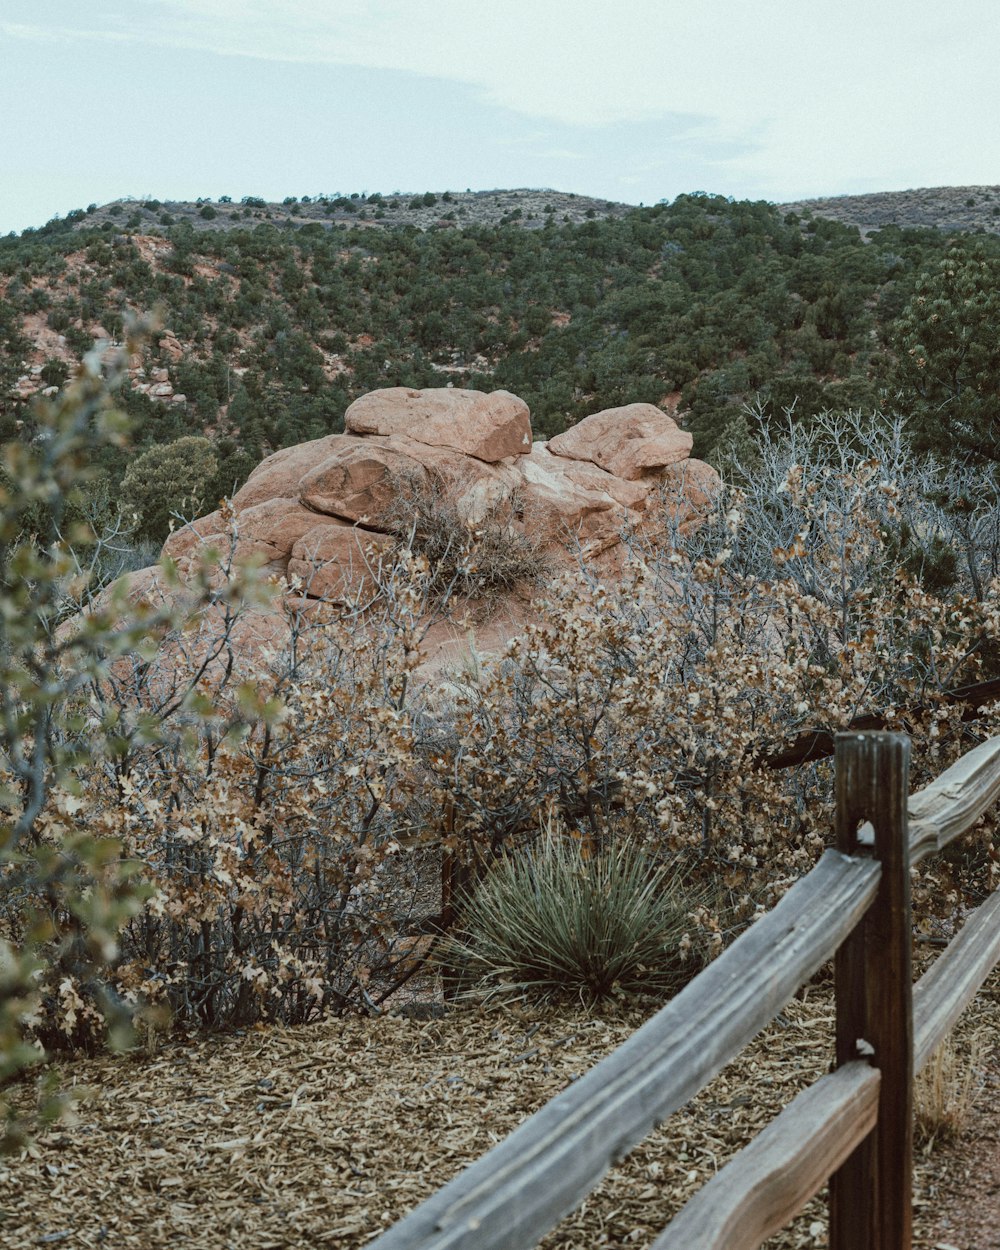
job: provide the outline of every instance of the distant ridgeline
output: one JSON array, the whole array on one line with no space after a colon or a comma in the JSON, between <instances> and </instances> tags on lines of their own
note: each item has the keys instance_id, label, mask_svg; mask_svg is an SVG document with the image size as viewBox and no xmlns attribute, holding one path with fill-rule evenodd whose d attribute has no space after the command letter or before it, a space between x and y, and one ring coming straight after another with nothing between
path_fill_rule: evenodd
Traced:
<instances>
[{"instance_id":1,"label":"distant ridgeline","mask_svg":"<svg viewBox=\"0 0 1000 1250\"><path fill-rule=\"evenodd\" d=\"M134 416L138 452L203 434L212 444L207 499L230 493L267 452L339 430L346 406L366 390L395 385L508 389L528 400L537 436L552 436L590 412L638 401L675 409L695 437L695 455L720 462L746 438L746 403L777 419L789 408L800 421L825 408L879 407L905 414L922 445L949 453L1000 456L988 403L1000 386L1000 238L984 229L1000 219L997 188L965 188L934 192L938 206L962 202L976 235L883 223L889 200L912 214L925 192L836 200L846 221L806 211L695 193L645 209L546 191L289 198L279 206L254 199L184 204L137 201L83 209L0 243L0 436L31 430L31 396L58 387L95 338L119 338L125 310L162 309L163 331L133 363L121 403ZM113 495L128 465L122 453L108 454L103 485ZM942 210L933 224L955 224Z\"/></svg>"}]
</instances>

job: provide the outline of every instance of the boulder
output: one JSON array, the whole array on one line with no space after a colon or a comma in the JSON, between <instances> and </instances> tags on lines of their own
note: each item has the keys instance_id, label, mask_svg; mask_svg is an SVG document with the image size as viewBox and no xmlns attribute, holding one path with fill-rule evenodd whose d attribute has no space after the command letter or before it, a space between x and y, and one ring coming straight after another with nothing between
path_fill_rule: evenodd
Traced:
<instances>
[{"instance_id":1,"label":"boulder","mask_svg":"<svg viewBox=\"0 0 1000 1250\"><path fill-rule=\"evenodd\" d=\"M717 497L721 486L721 481L716 470L705 462L695 459L689 459L667 467L658 477L658 490L677 512L689 520L704 512Z\"/></svg>"},{"instance_id":2,"label":"boulder","mask_svg":"<svg viewBox=\"0 0 1000 1250\"><path fill-rule=\"evenodd\" d=\"M256 467L225 512L213 512L169 536L163 552L176 560L182 581L195 573L197 546L208 543L228 555L230 530L234 528L238 559L252 558L279 582L277 605L254 612L241 636L250 646L278 648L287 610L316 620L369 593L378 565L389 558L399 532L405 532L417 494L425 494L420 510L452 509L473 529L492 514L525 533L550 571L583 554L595 576L612 581L621 576L627 557L620 537L625 526L636 526L653 538L697 525L720 485L713 468L689 457L692 439L669 415L650 405L634 404L597 413L549 442L532 443L527 406L509 393L391 388L362 397L348 408L346 431L276 452ZM465 628L437 624L426 637L425 654L431 670L463 665L477 649L497 650L531 618L527 596L516 593L484 605L471 600L464 606L482 629L471 653ZM136 574L135 592L163 589L155 579ZM184 590L166 592L182 599Z\"/></svg>"},{"instance_id":3,"label":"boulder","mask_svg":"<svg viewBox=\"0 0 1000 1250\"><path fill-rule=\"evenodd\" d=\"M549 441L549 450L559 456L581 461L588 461L625 480L637 480L648 474L687 459L693 443L692 434L680 429L674 420L653 405L637 403L602 411L587 418Z\"/></svg>"},{"instance_id":4,"label":"boulder","mask_svg":"<svg viewBox=\"0 0 1000 1250\"><path fill-rule=\"evenodd\" d=\"M396 518L396 506L407 489L418 489L427 483L427 471L421 463L402 449L389 445L386 440L360 439L341 434L330 439L327 456L303 475L298 484L299 497L305 505L317 512L364 524L371 529L391 529Z\"/></svg>"},{"instance_id":5,"label":"boulder","mask_svg":"<svg viewBox=\"0 0 1000 1250\"><path fill-rule=\"evenodd\" d=\"M159 346L162 352L172 360L177 361L183 357L184 350L181 344L171 331L166 331L164 336L159 342Z\"/></svg>"},{"instance_id":6,"label":"boulder","mask_svg":"<svg viewBox=\"0 0 1000 1250\"><path fill-rule=\"evenodd\" d=\"M287 571L289 578L296 577L301 581L301 591L312 598L320 598L333 602L352 602L372 584L381 562L385 560L396 544L390 535L365 531L352 526L324 524L315 526L297 539L292 549Z\"/></svg>"},{"instance_id":7,"label":"boulder","mask_svg":"<svg viewBox=\"0 0 1000 1250\"><path fill-rule=\"evenodd\" d=\"M489 463L530 453L532 441L529 410L524 401L506 391L484 393L466 389L442 388L420 390L396 387L372 391L352 403L345 414L345 428L348 433L358 435L401 436L432 447L447 448Z\"/></svg>"},{"instance_id":8,"label":"boulder","mask_svg":"<svg viewBox=\"0 0 1000 1250\"><path fill-rule=\"evenodd\" d=\"M620 478L588 461L571 459L551 453L550 444L541 442L535 444L532 453L532 459L544 467L547 472L557 474L581 489L600 492L607 495L617 504L630 511L643 511L650 494L651 485L650 481L631 481Z\"/></svg>"},{"instance_id":9,"label":"boulder","mask_svg":"<svg viewBox=\"0 0 1000 1250\"><path fill-rule=\"evenodd\" d=\"M332 435L279 450L266 458L252 471L246 482L232 499L232 504L237 511L266 501L273 498L293 498L298 496L298 484L303 475L326 458L341 435Z\"/></svg>"}]
</instances>

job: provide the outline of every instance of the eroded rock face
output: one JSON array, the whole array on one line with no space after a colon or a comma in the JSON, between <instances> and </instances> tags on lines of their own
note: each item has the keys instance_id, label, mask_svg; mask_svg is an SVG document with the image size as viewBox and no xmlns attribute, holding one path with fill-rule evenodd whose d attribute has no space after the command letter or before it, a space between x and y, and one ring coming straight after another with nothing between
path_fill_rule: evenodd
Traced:
<instances>
[{"instance_id":1,"label":"eroded rock face","mask_svg":"<svg viewBox=\"0 0 1000 1250\"><path fill-rule=\"evenodd\" d=\"M320 517L297 499L275 498L242 510L237 514L236 525L238 535L234 554L237 559L255 559L268 574L283 575L286 571L295 546L304 536L320 527L327 529L342 529L344 524L334 517Z\"/></svg>"},{"instance_id":2,"label":"eroded rock face","mask_svg":"<svg viewBox=\"0 0 1000 1250\"><path fill-rule=\"evenodd\" d=\"M553 540L569 544L576 540L584 542L621 529L625 509L601 480L576 480L563 470L564 461L551 453L545 443L537 443L521 467L523 476L524 524L530 532L547 534Z\"/></svg>"},{"instance_id":3,"label":"eroded rock face","mask_svg":"<svg viewBox=\"0 0 1000 1250\"><path fill-rule=\"evenodd\" d=\"M390 535L362 530L353 526L333 526L322 524L313 527L295 542L287 568L288 578L297 578L300 584L299 592L310 598L339 602L354 602L359 594L373 587L382 561L389 558L396 542Z\"/></svg>"},{"instance_id":4,"label":"eroded rock face","mask_svg":"<svg viewBox=\"0 0 1000 1250\"><path fill-rule=\"evenodd\" d=\"M335 516L373 529L386 528L384 518L392 512L394 501L403 489L417 489L426 481L427 471L417 459L398 448L388 445L385 440L373 440L341 435L329 455L299 478L298 493L304 504L315 512Z\"/></svg>"},{"instance_id":5,"label":"eroded rock face","mask_svg":"<svg viewBox=\"0 0 1000 1250\"><path fill-rule=\"evenodd\" d=\"M703 514L717 495L720 484L719 476L711 466L699 460L689 459L669 466L663 471L660 489L672 505L675 515L683 521L690 521Z\"/></svg>"},{"instance_id":6,"label":"eroded rock face","mask_svg":"<svg viewBox=\"0 0 1000 1250\"><path fill-rule=\"evenodd\" d=\"M246 482L233 497L232 504L238 510L278 497L295 498L298 494L298 484L303 475L324 461L331 450L342 436L330 435L275 452L260 463L251 473Z\"/></svg>"},{"instance_id":7,"label":"eroded rock face","mask_svg":"<svg viewBox=\"0 0 1000 1250\"><path fill-rule=\"evenodd\" d=\"M199 545L228 546L230 527L235 527L237 558L253 557L270 575L284 582L289 603L353 602L370 588L381 562L390 559L398 533L405 533L414 493L425 491L474 529L495 509L539 546L552 570L583 555L595 559L601 576L614 577L622 562L622 526L695 525L719 488L717 475L707 464L688 458L693 439L669 416L651 405L634 404L597 413L549 442L532 443L528 407L510 393L392 388L365 395L348 408L345 432L276 452L263 461L233 498L229 515L216 511L170 536L164 548L184 575L197 558ZM525 605L512 602L497 609L490 623L508 636L525 616ZM457 643L441 632L442 655Z\"/></svg>"},{"instance_id":8,"label":"eroded rock face","mask_svg":"<svg viewBox=\"0 0 1000 1250\"><path fill-rule=\"evenodd\" d=\"M653 405L637 403L603 411L586 418L548 443L549 450L559 456L592 463L621 479L631 481L688 459L693 442L692 434L680 429L675 421Z\"/></svg>"},{"instance_id":9,"label":"eroded rock face","mask_svg":"<svg viewBox=\"0 0 1000 1250\"><path fill-rule=\"evenodd\" d=\"M227 557L232 543L232 556L239 560L253 560L269 575L284 576L295 544L309 532L322 528L352 528L349 523L330 516L319 516L296 499L276 497L237 511L231 525L219 510L172 534L164 544L163 553L177 561L182 574L200 545L217 547Z\"/></svg>"},{"instance_id":10,"label":"eroded rock face","mask_svg":"<svg viewBox=\"0 0 1000 1250\"><path fill-rule=\"evenodd\" d=\"M489 463L497 463L507 458L531 452L532 438L529 409L525 402L507 391L484 393L471 390L446 388L418 390L397 387L377 390L364 395L349 406L345 415L345 428L348 434L389 436L400 435L414 442L437 448L447 448Z\"/></svg>"}]
</instances>

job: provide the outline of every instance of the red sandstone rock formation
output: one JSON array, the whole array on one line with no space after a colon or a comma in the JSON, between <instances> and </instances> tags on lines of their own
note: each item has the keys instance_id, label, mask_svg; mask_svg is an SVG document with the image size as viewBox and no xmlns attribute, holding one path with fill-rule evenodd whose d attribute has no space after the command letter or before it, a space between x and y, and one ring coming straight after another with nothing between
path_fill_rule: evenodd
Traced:
<instances>
[{"instance_id":1,"label":"red sandstone rock formation","mask_svg":"<svg viewBox=\"0 0 1000 1250\"><path fill-rule=\"evenodd\" d=\"M486 394L467 390L390 388L369 393L352 404L345 417L346 432L275 452L258 466L232 501L238 558L255 557L269 575L286 581L296 601L350 602L407 527L407 506L415 491L429 490L473 528L501 507L510 523L534 541L554 569L580 555L601 558L604 571L612 577L624 524L695 523L719 484L711 467L689 457L692 439L670 416L649 404L634 404L597 413L548 442L532 442L527 404L505 391ZM184 577L199 544L220 545L231 523L218 511L175 532L163 546ZM507 621L501 636L524 619L524 611L512 603L495 608L491 640L498 618Z\"/></svg>"}]
</instances>

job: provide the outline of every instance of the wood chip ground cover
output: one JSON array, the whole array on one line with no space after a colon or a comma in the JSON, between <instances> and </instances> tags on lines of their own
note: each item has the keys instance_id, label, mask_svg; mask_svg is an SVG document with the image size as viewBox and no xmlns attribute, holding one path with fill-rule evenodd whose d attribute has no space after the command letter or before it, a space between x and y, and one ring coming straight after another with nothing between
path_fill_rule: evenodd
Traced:
<instances>
[{"instance_id":1,"label":"wood chip ground cover","mask_svg":"<svg viewBox=\"0 0 1000 1250\"><path fill-rule=\"evenodd\" d=\"M154 1250L161 1247L360 1248L625 1039L648 1014L635 1009L535 1008L484 1011L465 1007L431 1020L393 1016L251 1032L243 1036L172 1043L153 1055L83 1059L62 1065L63 1081L94 1089L74 1125L57 1125L21 1157L0 1163L0 1243L11 1250L46 1245ZM586 1202L541 1244L548 1250L647 1246L688 1196L799 1090L830 1066L832 1010L828 986L819 985L788 1005L773 1025L699 1096L628 1157ZM916 1202L917 1246L983 1250L1000 1245L1000 1193L971 1204L971 1215L957 1216L983 1159L973 1139L918 1161ZM960 1025L959 1038L985 1026L992 1030L992 1087L983 1092L977 1124L1000 1175L995 1125L1000 1108L996 1039L1000 1034L1000 977L994 975ZM826 1245L824 1203L819 1198L790 1228L767 1244L773 1250Z\"/></svg>"}]
</instances>

